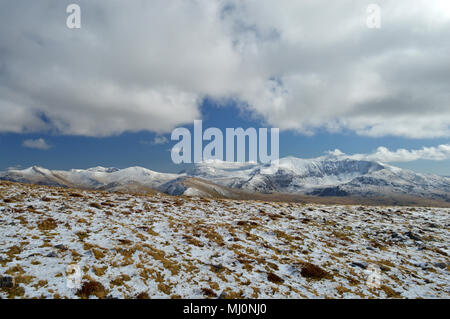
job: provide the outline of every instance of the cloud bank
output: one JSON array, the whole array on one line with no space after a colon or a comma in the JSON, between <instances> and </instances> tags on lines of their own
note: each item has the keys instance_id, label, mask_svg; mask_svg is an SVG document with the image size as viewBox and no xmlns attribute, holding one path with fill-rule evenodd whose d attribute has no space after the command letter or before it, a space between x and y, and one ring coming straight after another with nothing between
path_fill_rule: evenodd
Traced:
<instances>
[{"instance_id":1,"label":"cloud bank","mask_svg":"<svg viewBox=\"0 0 450 319\"><path fill-rule=\"evenodd\" d=\"M334 132L349 130L361 135L376 136L392 135L413 138L450 137L450 42L442 39L450 39L450 3L446 0L418 0L414 1L380 0L382 29L369 29L366 25L368 3L349 0L338 1L198 0L147 1L141 0L77 1L81 8L82 29L66 28L66 2L49 0L31 1L3 0L0 6L0 132L37 132L50 131L57 134L103 136L146 130L162 134L179 125L201 118L199 104L206 97L221 101L232 99L251 111L266 124L311 135L319 128Z\"/></svg>"},{"instance_id":2,"label":"cloud bank","mask_svg":"<svg viewBox=\"0 0 450 319\"><path fill-rule=\"evenodd\" d=\"M394 162L408 162L420 160L430 160L437 161L450 160L450 144L443 144L436 147L424 147L421 149L415 150L399 149L395 151L392 151L385 147L378 147L376 151L372 153L368 154L356 154L347 156L346 154L337 149L333 151L328 152L329 154L337 156L343 156L358 160L380 161L385 163Z\"/></svg>"}]
</instances>

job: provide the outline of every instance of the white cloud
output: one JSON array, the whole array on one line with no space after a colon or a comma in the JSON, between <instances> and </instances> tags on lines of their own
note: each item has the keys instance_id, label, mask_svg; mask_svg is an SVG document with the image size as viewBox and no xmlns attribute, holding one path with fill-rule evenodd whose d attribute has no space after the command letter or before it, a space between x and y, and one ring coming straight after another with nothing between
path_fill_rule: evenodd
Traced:
<instances>
[{"instance_id":1,"label":"white cloud","mask_svg":"<svg viewBox=\"0 0 450 319\"><path fill-rule=\"evenodd\" d=\"M22 169L22 165L18 164L19 165L10 166L6 168L7 171L12 170L18 170Z\"/></svg>"},{"instance_id":2,"label":"white cloud","mask_svg":"<svg viewBox=\"0 0 450 319\"><path fill-rule=\"evenodd\" d=\"M42 138L38 138L40 139L28 139L23 142L22 146L29 148L37 149L42 150L48 150L51 146L48 145L46 141Z\"/></svg>"},{"instance_id":3,"label":"white cloud","mask_svg":"<svg viewBox=\"0 0 450 319\"><path fill-rule=\"evenodd\" d=\"M399 149L392 151L387 148L382 146L377 148L375 152L368 154L362 154L346 155L339 150L330 151L329 154L337 156L342 156L349 157L353 159L362 160L378 161L386 163L393 162L408 162L420 160L430 160L437 161L450 160L450 144L443 144L436 147L424 147L420 149L415 150Z\"/></svg>"},{"instance_id":4,"label":"white cloud","mask_svg":"<svg viewBox=\"0 0 450 319\"><path fill-rule=\"evenodd\" d=\"M380 0L382 29L372 30L366 27L366 3L344 0L335 3L323 0L310 1L270 0L249 1L223 0L124 1L116 0L97 2L78 0L82 13L82 29L69 30L65 23L65 3L48 0L25 3L8 0L0 2L0 132L30 132L51 131L62 134L94 136L107 136L129 131L148 130L163 134L178 126L200 118L199 102L206 96L218 100L235 99L273 126L313 134L319 127L332 131L350 130L362 135L377 136L393 135L414 138L450 137L450 60L448 56L450 42L441 40L450 37L450 11L447 0L416 0L413 5L407 0Z\"/></svg>"},{"instance_id":5,"label":"white cloud","mask_svg":"<svg viewBox=\"0 0 450 319\"><path fill-rule=\"evenodd\" d=\"M165 144L169 142L167 138L164 136L156 136L153 141L153 144L156 145L160 145Z\"/></svg>"},{"instance_id":6,"label":"white cloud","mask_svg":"<svg viewBox=\"0 0 450 319\"><path fill-rule=\"evenodd\" d=\"M153 140L142 140L141 139L140 144L147 145L160 145L168 143L169 141L165 136L161 135L158 135L154 137Z\"/></svg>"}]
</instances>

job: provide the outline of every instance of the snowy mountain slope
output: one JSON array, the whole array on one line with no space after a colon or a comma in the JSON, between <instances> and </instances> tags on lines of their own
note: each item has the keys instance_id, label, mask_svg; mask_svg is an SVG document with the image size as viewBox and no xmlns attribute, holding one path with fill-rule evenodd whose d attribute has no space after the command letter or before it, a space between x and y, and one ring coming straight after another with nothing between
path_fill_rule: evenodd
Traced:
<instances>
[{"instance_id":1,"label":"snowy mountain slope","mask_svg":"<svg viewBox=\"0 0 450 319\"><path fill-rule=\"evenodd\" d=\"M57 170L53 171L39 167L35 166L24 170L10 170L0 174L0 179L4 180L54 186L61 186L91 189L101 189L106 190L120 186L133 185L134 188L138 184L148 188L156 189L161 185L181 176L177 174L168 174L155 172L141 167L131 167L124 169L96 167L84 170L82 169L74 169L67 171Z\"/></svg>"},{"instance_id":2,"label":"snowy mountain slope","mask_svg":"<svg viewBox=\"0 0 450 319\"><path fill-rule=\"evenodd\" d=\"M421 174L408 170L401 169L390 165L382 164L383 168L354 178L349 181L329 187L325 186L317 187L309 193L317 195L321 192L325 191L325 196L331 196L336 195L340 196L353 195L372 196L397 194L412 195L420 197L425 197L441 199L446 201L450 201L450 178L438 176L437 175ZM334 195L332 189L337 190Z\"/></svg>"},{"instance_id":3,"label":"snowy mountain slope","mask_svg":"<svg viewBox=\"0 0 450 319\"><path fill-rule=\"evenodd\" d=\"M402 195L436 199L450 202L450 178L436 175L422 174L374 161L358 160L342 155L328 155L311 159L301 159L293 157L283 158L271 165L251 163L232 163L214 160L196 164L179 174L160 173L140 167L131 167L123 169L98 167L87 169L73 169L69 171L54 171L34 166L24 170L10 170L0 174L0 179L19 182L90 189L115 190L137 189L141 188L145 190L152 189L175 195L221 196L231 198L242 197L241 191L247 193L282 193L321 196L385 196Z\"/></svg>"},{"instance_id":4,"label":"snowy mountain slope","mask_svg":"<svg viewBox=\"0 0 450 319\"><path fill-rule=\"evenodd\" d=\"M203 178L228 187L263 193L273 193L271 192L309 194L323 196L341 196L358 195L367 196L388 195L393 193L424 197L438 198L450 201L450 178L434 175L422 174L377 162L357 160L342 156L328 155L321 157L307 160L290 157L280 159L277 165L254 165L241 170L227 171L223 169L214 169L213 163L195 165L194 169L186 173L190 175L198 174Z\"/></svg>"},{"instance_id":5,"label":"snowy mountain slope","mask_svg":"<svg viewBox=\"0 0 450 319\"><path fill-rule=\"evenodd\" d=\"M163 185L158 189L166 194L173 195L179 195L192 196L212 198L233 198L237 199L245 196L241 190L237 189L233 189L202 179L194 177L186 176L182 176Z\"/></svg>"}]
</instances>

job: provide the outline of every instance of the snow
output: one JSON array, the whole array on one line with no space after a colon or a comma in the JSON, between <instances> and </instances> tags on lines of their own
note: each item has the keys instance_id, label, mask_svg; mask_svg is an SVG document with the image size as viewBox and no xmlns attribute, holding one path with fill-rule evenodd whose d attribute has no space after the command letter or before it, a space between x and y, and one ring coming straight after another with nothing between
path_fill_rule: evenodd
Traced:
<instances>
[{"instance_id":1,"label":"snow","mask_svg":"<svg viewBox=\"0 0 450 319\"><path fill-rule=\"evenodd\" d=\"M83 275L83 282L96 281L102 284L105 291L100 297L132 298L145 291L150 298L205 298L202 288L209 289L217 296L223 293L228 297L255 298L381 298L388 297L411 298L449 298L450 209L430 208L315 205L177 197L162 195L137 195L80 190L4 182L0 182L0 275L13 276L20 290L0 289L0 297L33 298L78 298L77 290L66 287L66 267L71 264L80 265ZM352 266L354 262L381 267L380 287L370 289L365 282L370 274L368 269ZM313 279L302 274L306 263L320 266L329 276ZM37 226L50 218L56 222L54 229L42 229ZM280 277L280 282L268 280L270 273ZM54 246L63 244L68 249L59 249ZM46 257L53 252L57 257ZM444 268L435 265L444 263Z\"/></svg>"}]
</instances>

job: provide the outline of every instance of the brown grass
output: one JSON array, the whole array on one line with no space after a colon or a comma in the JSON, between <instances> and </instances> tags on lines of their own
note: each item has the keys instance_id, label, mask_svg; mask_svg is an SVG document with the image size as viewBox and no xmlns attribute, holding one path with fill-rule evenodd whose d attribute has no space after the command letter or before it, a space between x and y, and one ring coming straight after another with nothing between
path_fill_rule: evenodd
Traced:
<instances>
[{"instance_id":1,"label":"brown grass","mask_svg":"<svg viewBox=\"0 0 450 319\"><path fill-rule=\"evenodd\" d=\"M164 293L168 295L170 295L171 291L171 287L169 285L161 283L158 284L158 289Z\"/></svg>"},{"instance_id":2,"label":"brown grass","mask_svg":"<svg viewBox=\"0 0 450 319\"><path fill-rule=\"evenodd\" d=\"M98 203L93 202L89 204L89 206L94 208L101 209L102 209L102 206Z\"/></svg>"},{"instance_id":3,"label":"brown grass","mask_svg":"<svg viewBox=\"0 0 450 319\"><path fill-rule=\"evenodd\" d=\"M398 292L389 287L385 285L382 285L381 288L385 293L388 299L389 298L400 298L401 296Z\"/></svg>"},{"instance_id":4,"label":"brown grass","mask_svg":"<svg viewBox=\"0 0 450 319\"><path fill-rule=\"evenodd\" d=\"M38 223L38 228L43 231L52 230L56 228L57 227L57 223L54 219L50 218L47 219L42 221Z\"/></svg>"},{"instance_id":5,"label":"brown grass","mask_svg":"<svg viewBox=\"0 0 450 319\"><path fill-rule=\"evenodd\" d=\"M217 295L212 289L206 288L201 288L203 295L205 296L214 298L218 296Z\"/></svg>"},{"instance_id":6,"label":"brown grass","mask_svg":"<svg viewBox=\"0 0 450 319\"><path fill-rule=\"evenodd\" d=\"M103 285L99 282L90 280L92 281L84 282L81 288L77 293L78 296L83 299L87 299L91 296L93 295L101 299L105 298L107 294L105 289Z\"/></svg>"},{"instance_id":7,"label":"brown grass","mask_svg":"<svg viewBox=\"0 0 450 319\"><path fill-rule=\"evenodd\" d=\"M306 278L317 279L325 279L323 278L329 279L333 276L318 266L310 263L305 262L301 264L302 269L301 270L301 275Z\"/></svg>"},{"instance_id":8,"label":"brown grass","mask_svg":"<svg viewBox=\"0 0 450 319\"><path fill-rule=\"evenodd\" d=\"M89 237L89 234L86 232L77 232L76 234L78 237L80 241L82 241L88 237Z\"/></svg>"},{"instance_id":9,"label":"brown grass","mask_svg":"<svg viewBox=\"0 0 450 319\"><path fill-rule=\"evenodd\" d=\"M131 277L129 275L123 274L117 277L113 280L111 282L112 285L118 286L122 286L125 284L123 283L131 280Z\"/></svg>"},{"instance_id":10,"label":"brown grass","mask_svg":"<svg viewBox=\"0 0 450 319\"><path fill-rule=\"evenodd\" d=\"M267 279L271 282L278 284L280 284L284 282L284 280L282 278L275 274L271 272L267 274Z\"/></svg>"},{"instance_id":11,"label":"brown grass","mask_svg":"<svg viewBox=\"0 0 450 319\"><path fill-rule=\"evenodd\" d=\"M143 292L139 293L138 295L136 295L135 299L150 299L150 298L147 292Z\"/></svg>"},{"instance_id":12,"label":"brown grass","mask_svg":"<svg viewBox=\"0 0 450 319\"><path fill-rule=\"evenodd\" d=\"M82 194L76 193L70 193L69 196L78 198L82 198L84 196Z\"/></svg>"}]
</instances>

